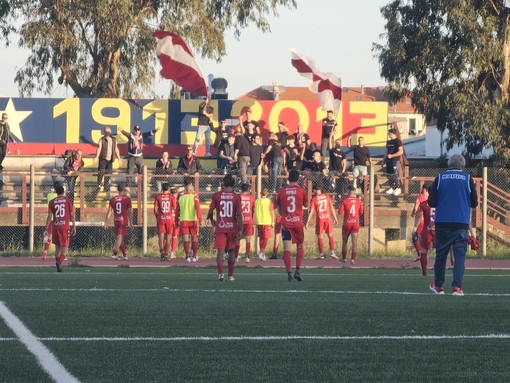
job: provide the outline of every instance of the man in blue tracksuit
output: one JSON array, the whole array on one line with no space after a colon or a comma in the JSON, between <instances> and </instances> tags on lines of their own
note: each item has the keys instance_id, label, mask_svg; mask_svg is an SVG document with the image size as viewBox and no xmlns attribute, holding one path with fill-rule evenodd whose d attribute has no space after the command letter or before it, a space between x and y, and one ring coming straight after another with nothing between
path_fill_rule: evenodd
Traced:
<instances>
[{"instance_id":1,"label":"man in blue tracksuit","mask_svg":"<svg viewBox=\"0 0 510 383\"><path fill-rule=\"evenodd\" d=\"M437 294L444 295L445 273L447 258L450 247L453 246L454 256L453 283L452 281L453 295L462 296L462 280L464 272L465 260L468 244L468 232L471 215L471 209L478 206L478 197L472 177L463 170L465 166L465 158L459 154L454 154L448 160L448 169L437 176L429 190L428 205L435 208L436 254L434 267L435 279L430 285L430 289Z\"/></svg>"}]
</instances>

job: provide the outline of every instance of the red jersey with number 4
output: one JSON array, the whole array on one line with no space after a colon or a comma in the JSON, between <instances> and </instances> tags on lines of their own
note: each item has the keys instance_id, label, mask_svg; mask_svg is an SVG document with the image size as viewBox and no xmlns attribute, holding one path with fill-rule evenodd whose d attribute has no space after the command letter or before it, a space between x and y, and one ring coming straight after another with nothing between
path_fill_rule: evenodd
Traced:
<instances>
[{"instance_id":1,"label":"red jersey with number 4","mask_svg":"<svg viewBox=\"0 0 510 383\"><path fill-rule=\"evenodd\" d=\"M331 221L330 213L332 202L330 196L327 194L319 194L312 197L311 204L311 208L315 210L317 218L317 223L324 221Z\"/></svg>"},{"instance_id":2,"label":"red jersey with number 4","mask_svg":"<svg viewBox=\"0 0 510 383\"><path fill-rule=\"evenodd\" d=\"M278 208L282 219L281 219L283 227L287 228L294 227L304 227L303 216L303 207L308 207L308 197L306 191L302 188L296 185L287 185L279 190L275 199L275 208Z\"/></svg>"},{"instance_id":3,"label":"red jersey with number 4","mask_svg":"<svg viewBox=\"0 0 510 383\"><path fill-rule=\"evenodd\" d=\"M48 206L48 211L53 214L53 219L52 223L54 228L69 229L70 225L70 221L71 215L74 209L73 205L71 201L68 197L64 196L58 196L51 200Z\"/></svg>"},{"instance_id":4,"label":"red jersey with number 4","mask_svg":"<svg viewBox=\"0 0 510 383\"><path fill-rule=\"evenodd\" d=\"M221 191L214 194L211 201L210 208L216 211L216 218L215 233L237 233L239 230L239 225L237 221L237 215L241 210L241 199L235 192L227 191Z\"/></svg>"},{"instance_id":5,"label":"red jersey with number 4","mask_svg":"<svg viewBox=\"0 0 510 383\"><path fill-rule=\"evenodd\" d=\"M359 217L363 212L363 206L361 201L359 198L352 196L353 197L348 197L343 200L338 212L339 215L344 214L343 225L359 226Z\"/></svg>"},{"instance_id":6,"label":"red jersey with number 4","mask_svg":"<svg viewBox=\"0 0 510 383\"><path fill-rule=\"evenodd\" d=\"M130 198L125 195L118 195L110 199L110 206L114 213L114 223L117 225L128 225L128 210L132 207Z\"/></svg>"},{"instance_id":7,"label":"red jersey with number 4","mask_svg":"<svg viewBox=\"0 0 510 383\"><path fill-rule=\"evenodd\" d=\"M253 215L255 199L254 199L253 195L249 194L240 194L241 206L242 220L243 218L243 224L253 224Z\"/></svg>"},{"instance_id":8,"label":"red jersey with number 4","mask_svg":"<svg viewBox=\"0 0 510 383\"><path fill-rule=\"evenodd\" d=\"M155 199L154 204L158 208L157 222L175 222L175 216L176 200L174 196L167 193L163 193L158 195Z\"/></svg>"}]
</instances>

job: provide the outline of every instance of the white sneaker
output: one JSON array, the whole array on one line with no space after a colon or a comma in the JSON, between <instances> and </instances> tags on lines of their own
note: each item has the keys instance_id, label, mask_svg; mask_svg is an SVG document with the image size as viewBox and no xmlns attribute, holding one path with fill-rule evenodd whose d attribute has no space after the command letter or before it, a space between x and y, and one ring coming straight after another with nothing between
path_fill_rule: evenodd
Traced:
<instances>
[{"instance_id":1,"label":"white sneaker","mask_svg":"<svg viewBox=\"0 0 510 383\"><path fill-rule=\"evenodd\" d=\"M186 261L187 263L191 263L191 259L193 258L190 257L186 257Z\"/></svg>"},{"instance_id":2,"label":"white sneaker","mask_svg":"<svg viewBox=\"0 0 510 383\"><path fill-rule=\"evenodd\" d=\"M320 253L317 257L316 259L319 260L324 260L324 254L322 253Z\"/></svg>"},{"instance_id":3,"label":"white sneaker","mask_svg":"<svg viewBox=\"0 0 510 383\"><path fill-rule=\"evenodd\" d=\"M235 281L235 280L234 276L228 276L227 280L230 282Z\"/></svg>"},{"instance_id":4,"label":"white sneaker","mask_svg":"<svg viewBox=\"0 0 510 383\"><path fill-rule=\"evenodd\" d=\"M261 251L258 255L258 259L262 261L265 261L266 260L265 253L264 255Z\"/></svg>"},{"instance_id":5,"label":"white sneaker","mask_svg":"<svg viewBox=\"0 0 510 383\"><path fill-rule=\"evenodd\" d=\"M198 257L196 256L192 258L192 262L195 263L198 261Z\"/></svg>"},{"instance_id":6,"label":"white sneaker","mask_svg":"<svg viewBox=\"0 0 510 383\"><path fill-rule=\"evenodd\" d=\"M333 259L335 259L335 260L339 258L337 257L335 251L331 251L330 257Z\"/></svg>"},{"instance_id":7,"label":"white sneaker","mask_svg":"<svg viewBox=\"0 0 510 383\"><path fill-rule=\"evenodd\" d=\"M249 262L251 261L249 256L246 256L245 258L245 262L247 263L251 263Z\"/></svg>"},{"instance_id":8,"label":"white sneaker","mask_svg":"<svg viewBox=\"0 0 510 383\"><path fill-rule=\"evenodd\" d=\"M176 258L174 252L171 252L170 259L175 259Z\"/></svg>"},{"instance_id":9,"label":"white sneaker","mask_svg":"<svg viewBox=\"0 0 510 383\"><path fill-rule=\"evenodd\" d=\"M190 250L189 253L189 257L192 258L193 258L194 255L193 250Z\"/></svg>"},{"instance_id":10,"label":"white sneaker","mask_svg":"<svg viewBox=\"0 0 510 383\"><path fill-rule=\"evenodd\" d=\"M212 157L212 154L209 152L207 152L205 156L208 157Z\"/></svg>"},{"instance_id":11,"label":"white sneaker","mask_svg":"<svg viewBox=\"0 0 510 383\"><path fill-rule=\"evenodd\" d=\"M395 189L393 194L396 196L400 195L401 193L401 188L396 188L398 189Z\"/></svg>"},{"instance_id":12,"label":"white sneaker","mask_svg":"<svg viewBox=\"0 0 510 383\"><path fill-rule=\"evenodd\" d=\"M355 260L353 259L351 259L350 263L353 264L355 264Z\"/></svg>"},{"instance_id":13,"label":"white sneaker","mask_svg":"<svg viewBox=\"0 0 510 383\"><path fill-rule=\"evenodd\" d=\"M224 281L224 274L218 274L218 281Z\"/></svg>"},{"instance_id":14,"label":"white sneaker","mask_svg":"<svg viewBox=\"0 0 510 383\"><path fill-rule=\"evenodd\" d=\"M386 192L386 194L393 194L394 193L394 189L393 188L389 188Z\"/></svg>"}]
</instances>

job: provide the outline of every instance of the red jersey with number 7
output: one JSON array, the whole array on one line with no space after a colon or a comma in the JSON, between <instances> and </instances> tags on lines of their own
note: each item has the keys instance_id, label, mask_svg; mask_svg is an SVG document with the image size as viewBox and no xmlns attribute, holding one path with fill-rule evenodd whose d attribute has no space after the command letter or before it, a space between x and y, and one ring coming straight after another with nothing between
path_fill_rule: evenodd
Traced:
<instances>
[{"instance_id":1,"label":"red jersey with number 7","mask_svg":"<svg viewBox=\"0 0 510 383\"><path fill-rule=\"evenodd\" d=\"M253 195L249 194L242 194L240 195L241 203L241 210L243 222L243 224L248 225L252 225L253 223L253 215L255 199L254 199Z\"/></svg>"},{"instance_id":2,"label":"red jersey with number 7","mask_svg":"<svg viewBox=\"0 0 510 383\"><path fill-rule=\"evenodd\" d=\"M239 195L234 192L228 191L219 191L214 194L211 201L210 208L216 211L216 218L215 233L237 233L239 230L239 225L237 221L237 215L241 210L241 201Z\"/></svg>"},{"instance_id":3,"label":"red jersey with number 7","mask_svg":"<svg viewBox=\"0 0 510 383\"><path fill-rule=\"evenodd\" d=\"M344 214L343 225L359 226L359 217L363 212L363 206L361 201L359 198L352 196L347 197L343 200L338 212L339 215Z\"/></svg>"},{"instance_id":4,"label":"red jersey with number 7","mask_svg":"<svg viewBox=\"0 0 510 383\"><path fill-rule=\"evenodd\" d=\"M275 200L275 208L278 208L282 218L281 221L284 228L299 227L304 227L303 216L303 207L308 207L308 197L306 191L298 185L286 185L278 191Z\"/></svg>"}]
</instances>

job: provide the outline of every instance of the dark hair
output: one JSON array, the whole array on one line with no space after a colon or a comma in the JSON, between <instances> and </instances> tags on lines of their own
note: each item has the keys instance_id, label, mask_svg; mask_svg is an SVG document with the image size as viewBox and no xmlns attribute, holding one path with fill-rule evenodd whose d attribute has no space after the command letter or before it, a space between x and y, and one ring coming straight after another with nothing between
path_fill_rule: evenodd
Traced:
<instances>
[{"instance_id":1,"label":"dark hair","mask_svg":"<svg viewBox=\"0 0 510 383\"><path fill-rule=\"evenodd\" d=\"M187 176L185 177L184 178L184 186L191 184L194 182L193 179L193 177Z\"/></svg>"},{"instance_id":2,"label":"dark hair","mask_svg":"<svg viewBox=\"0 0 510 383\"><path fill-rule=\"evenodd\" d=\"M64 190L65 191L63 186L61 183L55 186L55 192L58 194L56 195L60 195L64 194Z\"/></svg>"},{"instance_id":3,"label":"dark hair","mask_svg":"<svg viewBox=\"0 0 510 383\"><path fill-rule=\"evenodd\" d=\"M356 190L353 185L350 185L346 188L350 191L352 191Z\"/></svg>"},{"instance_id":4,"label":"dark hair","mask_svg":"<svg viewBox=\"0 0 510 383\"><path fill-rule=\"evenodd\" d=\"M168 191L170 187L169 183L166 182L162 184L162 191Z\"/></svg>"},{"instance_id":5,"label":"dark hair","mask_svg":"<svg viewBox=\"0 0 510 383\"><path fill-rule=\"evenodd\" d=\"M242 192L246 192L250 190L251 189L251 185L247 183L243 183L241 186L241 190Z\"/></svg>"},{"instance_id":6,"label":"dark hair","mask_svg":"<svg viewBox=\"0 0 510 383\"><path fill-rule=\"evenodd\" d=\"M177 193L177 189L175 187L171 187L173 188L170 188L170 193L172 194L176 194Z\"/></svg>"},{"instance_id":7,"label":"dark hair","mask_svg":"<svg viewBox=\"0 0 510 383\"><path fill-rule=\"evenodd\" d=\"M300 174L297 170L294 169L289 171L288 180L290 182L297 182L299 180Z\"/></svg>"},{"instance_id":8,"label":"dark hair","mask_svg":"<svg viewBox=\"0 0 510 383\"><path fill-rule=\"evenodd\" d=\"M230 174L226 174L223 180L223 183L225 187L233 187L235 185L235 181L234 177Z\"/></svg>"},{"instance_id":9,"label":"dark hair","mask_svg":"<svg viewBox=\"0 0 510 383\"><path fill-rule=\"evenodd\" d=\"M55 191L58 186L62 186L62 182L57 180L53 182L53 187Z\"/></svg>"},{"instance_id":10,"label":"dark hair","mask_svg":"<svg viewBox=\"0 0 510 383\"><path fill-rule=\"evenodd\" d=\"M119 183L117 186L118 193L119 192L121 192L125 190L126 186L126 184L124 183Z\"/></svg>"},{"instance_id":11,"label":"dark hair","mask_svg":"<svg viewBox=\"0 0 510 383\"><path fill-rule=\"evenodd\" d=\"M322 188L320 184L318 183L314 183L312 189L313 190L322 190Z\"/></svg>"}]
</instances>

